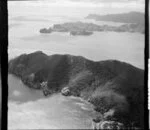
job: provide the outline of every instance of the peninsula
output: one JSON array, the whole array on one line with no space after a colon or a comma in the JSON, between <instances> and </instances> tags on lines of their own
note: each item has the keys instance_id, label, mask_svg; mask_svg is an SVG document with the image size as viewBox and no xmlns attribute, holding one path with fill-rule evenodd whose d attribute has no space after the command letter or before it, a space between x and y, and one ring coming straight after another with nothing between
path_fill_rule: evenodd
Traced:
<instances>
[{"instance_id":1,"label":"peninsula","mask_svg":"<svg viewBox=\"0 0 150 130\"><path fill-rule=\"evenodd\" d=\"M117 123L119 127L123 126L126 128L133 127L144 128L144 71L131 65L127 63L115 60L97 61L97 62L89 60L81 56L63 55L59 55L57 54L49 56L40 51L29 54L23 54L9 61L9 72L21 78L22 81L29 87L33 89L38 89L42 90L45 96L47 96L56 93L61 93L66 96L72 95L74 96L78 96L92 103L95 107L95 111L100 112L104 117L97 117L92 121L96 122L100 122L100 126L105 126Z\"/></svg>"}]
</instances>

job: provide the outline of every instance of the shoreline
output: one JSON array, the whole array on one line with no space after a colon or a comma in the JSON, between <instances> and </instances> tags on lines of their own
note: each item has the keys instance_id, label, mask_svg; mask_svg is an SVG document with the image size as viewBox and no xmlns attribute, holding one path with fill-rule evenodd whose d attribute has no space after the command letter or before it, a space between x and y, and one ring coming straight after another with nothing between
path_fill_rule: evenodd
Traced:
<instances>
[{"instance_id":1,"label":"shoreline","mask_svg":"<svg viewBox=\"0 0 150 130\"><path fill-rule=\"evenodd\" d=\"M80 107L82 110L88 111L87 109L83 109L83 105L82 107L83 104L82 103L85 103L93 106L92 110L94 113L98 113L94 115L97 115L93 117L92 115L91 119L91 123L94 130L97 129L97 130L100 129L107 129L108 126L108 129L111 125L113 129L114 126L112 125L118 125L118 129L122 128L124 127L123 123L121 123L117 121L118 122L114 121L108 120L104 118L104 114L103 114L99 112L94 109L95 106L92 103L80 96L70 95L66 96L61 93L63 92L58 92L49 94L45 96L43 90L43 88L38 89L31 87L30 87L22 81L22 79L18 76L14 74L8 73L11 75L20 80L21 80L22 83L30 89L37 91L39 91L43 92L43 94L44 98L52 96L56 94L67 97L73 99L75 99L80 100L81 104L79 103L77 103ZM106 126L104 125L109 124Z\"/></svg>"},{"instance_id":2,"label":"shoreline","mask_svg":"<svg viewBox=\"0 0 150 130\"><path fill-rule=\"evenodd\" d=\"M60 93L65 96L70 96L79 97L81 101L85 100L94 106L94 111L95 111L101 114L93 118L93 122L100 125L101 121L108 125L105 126L109 127L110 125L123 124L128 124L130 127L130 123L132 123L132 119L134 121L139 122L139 119L137 118L134 119L130 117L130 111L128 111L128 105L133 106L136 102L137 106L137 109L142 110L141 105L142 107L142 101L143 99L140 94L139 100L141 103L140 105L135 99L138 93L140 88L141 91L143 87L142 85L143 83L143 76L144 70L139 69L132 65L127 63L114 60L108 60L96 62L92 61L80 56L66 55L57 55L59 54L49 56L45 54L40 51L34 53L28 54L24 54L14 59L9 62L9 72L17 77L20 77L22 82L30 88L38 90L42 90L43 94L47 96L57 93ZM125 87L128 85L128 90L132 93L127 93ZM136 92L132 90L138 86L140 87ZM132 80L133 85L128 83L127 80ZM137 75L137 77L132 77L129 75ZM119 89L121 91L115 91L115 89ZM122 79L120 76L126 77ZM127 116L131 120L127 120ZM134 92L136 95L132 96ZM115 85L115 88L111 88Z\"/></svg>"}]
</instances>

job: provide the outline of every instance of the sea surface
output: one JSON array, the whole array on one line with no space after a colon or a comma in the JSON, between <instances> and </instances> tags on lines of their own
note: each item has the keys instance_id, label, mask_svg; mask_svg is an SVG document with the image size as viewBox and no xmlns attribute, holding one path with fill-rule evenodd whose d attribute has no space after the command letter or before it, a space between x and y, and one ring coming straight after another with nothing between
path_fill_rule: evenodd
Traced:
<instances>
[{"instance_id":1,"label":"sea surface","mask_svg":"<svg viewBox=\"0 0 150 130\"><path fill-rule=\"evenodd\" d=\"M49 7L44 4L37 5L32 3L33 4L26 4L21 2L17 3L10 2L8 3L9 21L9 59L19 55L23 53L28 53L33 52L37 50L41 50L49 55L58 53L60 54L64 54L81 55L89 59L97 61L103 60L114 59L124 61L129 63L135 66L140 68L144 68L144 35L139 33L117 32L94 32L94 34L89 36L70 36L69 33L60 32L56 32L49 34L40 34L39 30L42 28L49 28L55 24L67 22L75 22L79 21L95 23L101 25L109 25L118 26L125 23L120 23L101 21L97 21L85 19L85 18L90 12L92 13L97 12L90 8L73 8L71 9L66 7L62 7L58 9L53 7ZM101 12L102 11L97 10L97 11Z\"/></svg>"},{"instance_id":2,"label":"sea surface","mask_svg":"<svg viewBox=\"0 0 150 130\"><path fill-rule=\"evenodd\" d=\"M8 105L9 109L8 118L8 128L11 129L68 129L66 128L75 129L88 129L92 128L92 119L97 113L93 111L93 106L80 98L72 97L74 96L67 97L60 94L55 94L49 97L45 97L42 92L42 91L38 90L34 90L24 85L20 79L10 74L9 73L8 79L9 77L9 101Z\"/></svg>"},{"instance_id":3,"label":"sea surface","mask_svg":"<svg viewBox=\"0 0 150 130\"><path fill-rule=\"evenodd\" d=\"M15 4L15 2L8 2L9 24L9 59L13 58L21 54L25 53L29 53L40 50L44 52L49 55L54 54L65 54L80 55L85 57L91 60L98 61L112 59L123 61L131 64L135 66L144 69L144 35L139 33L130 33L126 32L122 33L112 32L94 32L94 34L90 36L70 36L69 33L62 33L42 34L38 33L41 28L48 28L54 24L68 22L75 22L77 21L90 22L101 25L105 24L110 25L118 26L124 23L118 23L101 21L97 21L84 19L89 13L96 13L96 9L88 8L80 8L76 9L64 7L59 7L59 10L55 7L50 8L44 4L40 4L36 6L36 4L25 4L25 2ZM49 129L73 128L77 129L81 128L85 129L90 129L92 126L91 121L93 117L97 114L93 110L93 106L85 101L79 98L71 97L65 97L60 94L56 94L52 96L48 97L44 97L42 92L38 90L34 90L24 85L20 79L12 75L9 75L9 100L8 107L9 105L8 118L8 125L9 129L28 129L26 128L35 129L35 128L42 129L46 128ZM102 10L97 10L100 12Z\"/></svg>"}]
</instances>

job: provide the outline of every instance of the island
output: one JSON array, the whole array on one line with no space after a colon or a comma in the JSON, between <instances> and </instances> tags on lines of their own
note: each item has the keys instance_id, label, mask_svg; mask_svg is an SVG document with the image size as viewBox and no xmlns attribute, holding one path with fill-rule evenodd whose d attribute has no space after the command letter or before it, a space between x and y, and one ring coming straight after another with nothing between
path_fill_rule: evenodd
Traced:
<instances>
[{"instance_id":1,"label":"island","mask_svg":"<svg viewBox=\"0 0 150 130\"><path fill-rule=\"evenodd\" d=\"M135 67L127 63L115 60L95 61L90 60L85 58L81 56L75 56L66 54L64 55L57 54L53 55L47 55L40 51L28 54L23 54L9 61L9 73L13 74L20 78L27 86L33 89L37 89L42 90L44 95L47 96L51 95L55 93L61 93L65 96L69 96L71 95L80 97L94 105L94 110L103 115L93 118L93 128L106 128L110 127L114 129L117 128L144 128L144 70Z\"/></svg>"},{"instance_id":2,"label":"island","mask_svg":"<svg viewBox=\"0 0 150 130\"><path fill-rule=\"evenodd\" d=\"M143 24L145 20L144 21L145 17L144 13L140 12L133 11L131 12L126 13L110 14L103 15L95 14L90 14L86 17L84 18L87 19L93 19L97 21L109 21L123 23L141 23Z\"/></svg>"},{"instance_id":3,"label":"island","mask_svg":"<svg viewBox=\"0 0 150 130\"><path fill-rule=\"evenodd\" d=\"M53 31L50 27L49 29L43 28L44 29L40 29L40 33L51 33Z\"/></svg>"},{"instance_id":4,"label":"island","mask_svg":"<svg viewBox=\"0 0 150 130\"><path fill-rule=\"evenodd\" d=\"M48 29L44 28L40 29L40 33L44 33L61 32L68 32L71 34L69 35L78 36L76 35L88 36L93 34L93 32L98 31L96 32L107 31L124 32L135 32L144 33L144 24L136 23L132 23L124 24L120 26L116 27L118 26L104 25L99 25L91 23L88 23L79 21L77 22L68 22L61 24L54 24L53 27L49 27Z\"/></svg>"},{"instance_id":5,"label":"island","mask_svg":"<svg viewBox=\"0 0 150 130\"><path fill-rule=\"evenodd\" d=\"M100 31L101 29L98 25L90 23L84 23L79 21L77 22L72 22L68 23L67 21L67 23L59 24L54 24L53 27L47 28L49 29L44 28L40 29L40 33L45 33L60 32L69 32L71 36L72 35L75 36L79 35L88 36L93 34L93 31Z\"/></svg>"}]
</instances>

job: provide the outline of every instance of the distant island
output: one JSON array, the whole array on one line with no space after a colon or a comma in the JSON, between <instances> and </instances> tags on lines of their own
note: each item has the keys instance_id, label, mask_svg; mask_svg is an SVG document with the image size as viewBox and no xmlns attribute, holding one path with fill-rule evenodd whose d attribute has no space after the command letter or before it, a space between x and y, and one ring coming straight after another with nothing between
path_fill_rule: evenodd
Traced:
<instances>
[{"instance_id":1,"label":"distant island","mask_svg":"<svg viewBox=\"0 0 150 130\"><path fill-rule=\"evenodd\" d=\"M69 34L74 36L78 35L82 35L86 36L91 35L94 33L92 32L97 30L98 32L99 27L98 25L90 23L85 23L78 21L79 22L74 22L59 24L54 24L53 27L51 27L47 29L46 28L40 29L40 33L45 33L60 32L68 32L71 33Z\"/></svg>"},{"instance_id":2,"label":"distant island","mask_svg":"<svg viewBox=\"0 0 150 130\"><path fill-rule=\"evenodd\" d=\"M69 35L78 36L76 35L88 36L94 34L92 33L96 31L100 32L103 31L107 31L124 32L135 32L144 33L144 24L134 23L126 24L116 27L117 26L103 25L99 25L91 23L84 23L79 21L77 22L69 22L61 24L54 24L53 27L49 27L48 29L44 28L40 29L40 33L44 33L61 32L68 32L71 34Z\"/></svg>"},{"instance_id":3,"label":"distant island","mask_svg":"<svg viewBox=\"0 0 150 130\"><path fill-rule=\"evenodd\" d=\"M88 101L94 105L96 111L101 113L103 115L100 117L95 117L93 120L94 122L99 123L99 126L106 129L106 128L110 127L114 129L118 127L129 128L144 128L144 71L131 65L127 63L114 60L99 61L95 62L80 56L64 55L59 55L57 54L49 56L40 51L29 54L23 54L9 61L9 72L21 78L22 81L29 87L34 89L38 89L42 90L44 95L47 96L56 93L61 93L65 96L69 96L71 95L80 97Z\"/></svg>"},{"instance_id":4,"label":"distant island","mask_svg":"<svg viewBox=\"0 0 150 130\"><path fill-rule=\"evenodd\" d=\"M90 14L86 17L84 18L89 19L93 19L97 21L110 21L114 22L127 23L133 23L144 24L144 17L145 17L144 13L138 12L130 12L128 13L112 14L102 15L94 14Z\"/></svg>"}]
</instances>

